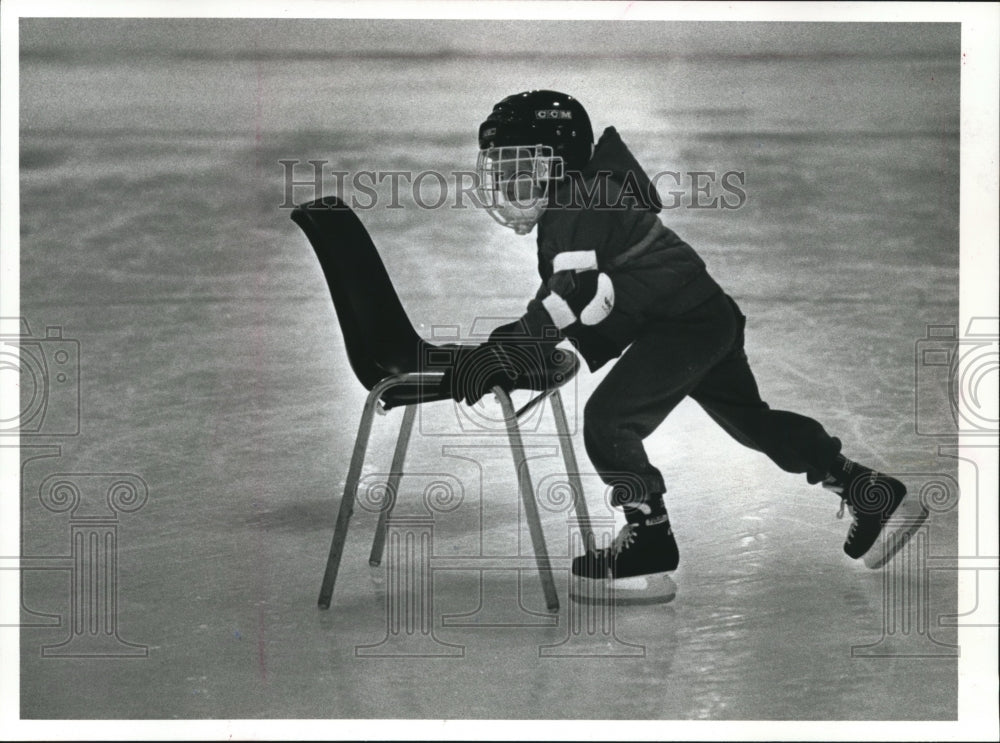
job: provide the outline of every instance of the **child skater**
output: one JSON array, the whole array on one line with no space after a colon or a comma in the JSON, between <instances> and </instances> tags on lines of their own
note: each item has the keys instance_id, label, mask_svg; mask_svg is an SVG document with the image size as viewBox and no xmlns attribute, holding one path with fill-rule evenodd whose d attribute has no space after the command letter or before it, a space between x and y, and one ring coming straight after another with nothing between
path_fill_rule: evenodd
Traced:
<instances>
[{"instance_id":1,"label":"child skater","mask_svg":"<svg viewBox=\"0 0 1000 743\"><path fill-rule=\"evenodd\" d=\"M763 453L786 472L804 473L809 481L834 491L853 516L843 548L852 559L866 554L907 492L902 482L845 458L839 441L809 416L769 408L760 396L744 350L745 315L709 274L697 252L657 218L662 207L653 185L613 127L606 128L595 147L588 114L577 100L560 92L537 90L512 95L497 103L479 129L478 194L495 220L524 236L536 226L540 288L519 320L496 329L484 344L463 351L441 382L455 400L474 404L493 388L542 387L568 356L554 345L568 338L592 371L618 359L585 404L584 441L592 466L610 488L612 505L622 507L627 522L611 546L575 558L571 568L578 581L609 581L605 591L585 591L586 595L629 596L630 586L640 593L653 583L628 579L661 575L677 568L679 553L664 501L667 486L660 471L650 462L643 444L681 400L688 396L739 443Z\"/></svg>"}]
</instances>

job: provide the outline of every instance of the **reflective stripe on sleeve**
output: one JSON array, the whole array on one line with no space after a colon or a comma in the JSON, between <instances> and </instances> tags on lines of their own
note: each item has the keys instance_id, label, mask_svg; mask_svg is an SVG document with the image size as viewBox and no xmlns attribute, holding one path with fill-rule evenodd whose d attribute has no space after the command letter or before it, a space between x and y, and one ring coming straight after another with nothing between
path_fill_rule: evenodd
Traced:
<instances>
[{"instance_id":1,"label":"reflective stripe on sleeve","mask_svg":"<svg viewBox=\"0 0 1000 743\"><path fill-rule=\"evenodd\" d=\"M581 312L579 321L584 325L596 325L603 321L613 310L615 298L614 286L610 277L603 272L599 274L595 296Z\"/></svg>"},{"instance_id":2,"label":"reflective stripe on sleeve","mask_svg":"<svg viewBox=\"0 0 1000 743\"><path fill-rule=\"evenodd\" d=\"M568 304L564 299L557 294L551 293L542 300L542 304L545 308L553 322L559 329L563 329L576 322L577 318Z\"/></svg>"},{"instance_id":3,"label":"reflective stripe on sleeve","mask_svg":"<svg viewBox=\"0 0 1000 743\"><path fill-rule=\"evenodd\" d=\"M553 272L556 273L562 271L575 271L596 270L598 266L595 250L589 251L573 251L558 253L553 259Z\"/></svg>"}]
</instances>

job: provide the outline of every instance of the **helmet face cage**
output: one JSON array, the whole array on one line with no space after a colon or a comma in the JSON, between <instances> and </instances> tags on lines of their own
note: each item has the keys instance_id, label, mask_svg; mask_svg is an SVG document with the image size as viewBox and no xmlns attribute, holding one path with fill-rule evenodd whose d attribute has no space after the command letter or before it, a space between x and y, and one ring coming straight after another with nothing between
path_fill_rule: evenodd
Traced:
<instances>
[{"instance_id":1,"label":"helmet face cage","mask_svg":"<svg viewBox=\"0 0 1000 743\"><path fill-rule=\"evenodd\" d=\"M478 158L476 191L480 201L492 218L502 225L512 228L519 235L528 234L533 228L547 204L550 181L559 181L563 176L563 159L554 155L552 147L539 144L523 146L503 146L480 149Z\"/></svg>"}]
</instances>

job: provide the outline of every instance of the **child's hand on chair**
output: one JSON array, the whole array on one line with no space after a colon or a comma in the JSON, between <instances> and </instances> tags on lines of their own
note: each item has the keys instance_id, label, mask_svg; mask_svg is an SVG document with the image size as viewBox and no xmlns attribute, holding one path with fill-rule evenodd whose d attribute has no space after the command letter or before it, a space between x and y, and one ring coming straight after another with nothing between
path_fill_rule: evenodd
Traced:
<instances>
[{"instance_id":1,"label":"child's hand on chair","mask_svg":"<svg viewBox=\"0 0 1000 743\"><path fill-rule=\"evenodd\" d=\"M465 401L469 405L473 405L497 385L509 393L514 388L517 371L501 344L493 342L487 342L477 346L459 349L456 355L455 363L447 368L441 381L441 389L457 402Z\"/></svg>"}]
</instances>

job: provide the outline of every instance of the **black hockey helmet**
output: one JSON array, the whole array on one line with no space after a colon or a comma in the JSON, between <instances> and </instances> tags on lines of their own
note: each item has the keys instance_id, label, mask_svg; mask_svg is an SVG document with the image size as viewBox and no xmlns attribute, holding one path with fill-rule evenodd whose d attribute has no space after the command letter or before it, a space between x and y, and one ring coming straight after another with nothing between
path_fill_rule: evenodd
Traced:
<instances>
[{"instance_id":1,"label":"black hockey helmet","mask_svg":"<svg viewBox=\"0 0 1000 743\"><path fill-rule=\"evenodd\" d=\"M545 145L551 147L553 156L562 158L564 170L581 170L587 165L592 153L594 137L588 114L578 100L564 93L548 90L532 90L508 96L495 105L492 111L479 128L479 146L481 151L495 147Z\"/></svg>"}]
</instances>

